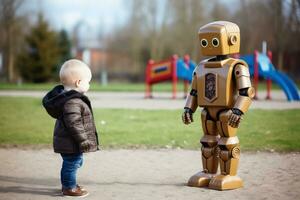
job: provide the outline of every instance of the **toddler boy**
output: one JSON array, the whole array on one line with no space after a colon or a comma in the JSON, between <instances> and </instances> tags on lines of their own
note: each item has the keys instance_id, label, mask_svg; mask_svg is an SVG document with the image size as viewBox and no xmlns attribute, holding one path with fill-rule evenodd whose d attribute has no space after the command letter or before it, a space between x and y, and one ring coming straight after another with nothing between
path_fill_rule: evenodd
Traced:
<instances>
[{"instance_id":1,"label":"toddler boy","mask_svg":"<svg viewBox=\"0 0 300 200\"><path fill-rule=\"evenodd\" d=\"M94 121L92 108L88 97L84 95L89 89L89 83L92 77L89 67L84 63L79 60L72 59L65 62L62 66L59 73L61 84L53 88L43 99L43 105L50 116L56 119L53 142L54 152L60 153L63 161L60 175L63 195L68 196L87 196L88 192L83 187L78 185L76 181L76 175L77 169L81 167L83 163L83 153L92 152L99 150L98 145L98 137Z\"/></svg>"}]
</instances>

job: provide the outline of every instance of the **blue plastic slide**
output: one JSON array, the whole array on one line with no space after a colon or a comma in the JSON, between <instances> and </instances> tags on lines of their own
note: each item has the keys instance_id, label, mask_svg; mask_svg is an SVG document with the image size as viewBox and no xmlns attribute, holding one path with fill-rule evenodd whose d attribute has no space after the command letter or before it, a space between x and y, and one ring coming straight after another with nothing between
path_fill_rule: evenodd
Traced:
<instances>
[{"instance_id":1,"label":"blue plastic slide","mask_svg":"<svg viewBox=\"0 0 300 200\"><path fill-rule=\"evenodd\" d=\"M192 75L194 70L196 66L196 63L190 60L189 65L189 66L186 65L183 59L178 59L177 62L177 76L179 79L188 80L190 83L192 80Z\"/></svg>"},{"instance_id":2,"label":"blue plastic slide","mask_svg":"<svg viewBox=\"0 0 300 200\"><path fill-rule=\"evenodd\" d=\"M276 70L273 64L272 64L267 56L263 54L258 54L258 60L259 76L262 77L266 79L268 78L275 82L281 87L285 94L289 102L290 101L299 101L300 99L298 89L295 83L285 74ZM248 64L250 73L252 76L254 73L254 55L246 55L239 58L243 59Z\"/></svg>"}]
</instances>

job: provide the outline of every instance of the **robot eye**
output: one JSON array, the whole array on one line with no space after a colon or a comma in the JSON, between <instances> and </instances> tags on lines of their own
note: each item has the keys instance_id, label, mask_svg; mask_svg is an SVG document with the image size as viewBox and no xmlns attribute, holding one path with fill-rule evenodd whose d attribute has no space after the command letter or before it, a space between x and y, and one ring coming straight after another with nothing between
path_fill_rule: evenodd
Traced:
<instances>
[{"instance_id":1,"label":"robot eye","mask_svg":"<svg viewBox=\"0 0 300 200\"><path fill-rule=\"evenodd\" d=\"M205 48L206 46L207 48L208 42L206 39L201 39L201 46Z\"/></svg>"},{"instance_id":2,"label":"robot eye","mask_svg":"<svg viewBox=\"0 0 300 200\"><path fill-rule=\"evenodd\" d=\"M213 38L212 40L212 44L214 47L218 47L219 45L219 40L217 38Z\"/></svg>"}]
</instances>

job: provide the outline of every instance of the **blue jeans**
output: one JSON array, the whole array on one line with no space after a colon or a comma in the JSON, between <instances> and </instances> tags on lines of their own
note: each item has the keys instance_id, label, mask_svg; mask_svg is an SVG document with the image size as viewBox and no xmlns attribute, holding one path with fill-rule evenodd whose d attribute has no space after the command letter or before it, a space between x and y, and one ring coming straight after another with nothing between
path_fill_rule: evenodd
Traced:
<instances>
[{"instance_id":1,"label":"blue jeans","mask_svg":"<svg viewBox=\"0 0 300 200\"><path fill-rule=\"evenodd\" d=\"M61 156L63 160L61 171L61 183L63 188L66 189L71 189L75 188L77 184L76 181L76 177L77 169L81 167L83 163L83 154L81 153L77 154L61 154Z\"/></svg>"}]
</instances>

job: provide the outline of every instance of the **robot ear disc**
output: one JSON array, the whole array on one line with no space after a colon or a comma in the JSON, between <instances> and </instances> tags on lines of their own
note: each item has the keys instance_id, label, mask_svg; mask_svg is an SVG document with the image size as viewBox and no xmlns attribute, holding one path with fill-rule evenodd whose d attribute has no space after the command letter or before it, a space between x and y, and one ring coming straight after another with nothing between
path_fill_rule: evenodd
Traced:
<instances>
[{"instance_id":1,"label":"robot ear disc","mask_svg":"<svg viewBox=\"0 0 300 200\"><path fill-rule=\"evenodd\" d=\"M235 35L231 35L229 38L229 42L232 46L233 45L237 43L237 36Z\"/></svg>"}]
</instances>

